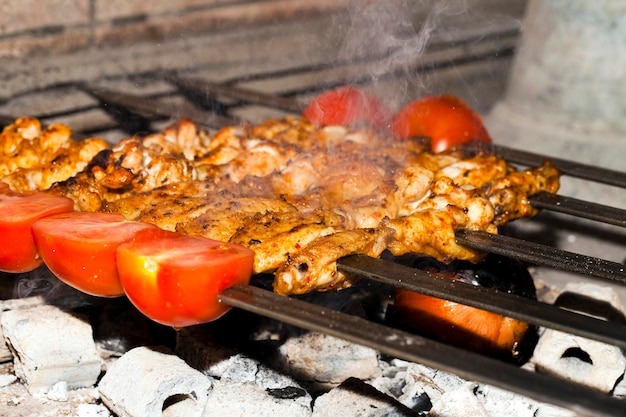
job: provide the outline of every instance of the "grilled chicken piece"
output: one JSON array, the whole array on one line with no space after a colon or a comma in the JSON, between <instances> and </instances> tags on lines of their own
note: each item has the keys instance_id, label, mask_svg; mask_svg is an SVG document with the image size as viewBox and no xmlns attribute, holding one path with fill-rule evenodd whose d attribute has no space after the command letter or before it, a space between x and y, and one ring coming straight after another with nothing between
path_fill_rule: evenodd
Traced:
<instances>
[{"instance_id":1,"label":"grilled chicken piece","mask_svg":"<svg viewBox=\"0 0 626 417\"><path fill-rule=\"evenodd\" d=\"M163 132L150 135L144 138L133 137L122 140L115 147L101 152L93 158L86 168L75 176L55 184L50 191L74 199L78 210L87 211L100 211L104 203L151 190L172 183L180 183L193 180L198 177L189 157L194 158L194 146L202 146L204 134L199 134L195 124L184 120L178 125L168 128Z\"/></svg>"},{"instance_id":2,"label":"grilled chicken piece","mask_svg":"<svg viewBox=\"0 0 626 417\"><path fill-rule=\"evenodd\" d=\"M102 211L121 214L127 219L142 221L154 224L166 230L201 236L217 240L226 241L242 226L248 217L269 212L280 214L297 210L289 204L276 198L246 197L223 188L210 181L195 180L172 184L105 203Z\"/></svg>"},{"instance_id":3,"label":"grilled chicken piece","mask_svg":"<svg viewBox=\"0 0 626 417\"><path fill-rule=\"evenodd\" d=\"M395 255L401 255L409 253L421 253L445 262L460 259L477 262L484 257L484 253L456 244L455 231L460 229L483 230L492 233L497 233L497 228L492 224L494 217L493 208L488 200L480 195L480 189L458 186L449 177L440 177L433 185L431 189L433 195L422 203L414 212L409 215L390 220L389 227L395 231L389 246L391 253Z\"/></svg>"},{"instance_id":4,"label":"grilled chicken piece","mask_svg":"<svg viewBox=\"0 0 626 417\"><path fill-rule=\"evenodd\" d=\"M487 155L479 154L468 159L457 160L450 164L443 167L437 171L437 177L447 177L453 180L454 183L461 186L468 185L479 188L499 178L503 177L511 172L511 168L504 160L492 155Z\"/></svg>"},{"instance_id":5,"label":"grilled chicken piece","mask_svg":"<svg viewBox=\"0 0 626 417\"><path fill-rule=\"evenodd\" d=\"M80 172L100 151L108 148L108 144L101 138L91 138L80 141L73 140L71 131L66 125L54 124L42 130L39 120L31 118L20 118L10 125L4 128L0 136L0 181L7 183L15 190L45 190L51 187L53 183L66 179Z\"/></svg>"},{"instance_id":6,"label":"grilled chicken piece","mask_svg":"<svg viewBox=\"0 0 626 417\"><path fill-rule=\"evenodd\" d=\"M254 269L256 273L272 271L280 267L303 248L308 247L312 241L320 237L333 234L343 229L344 218L330 211L316 210L312 213L294 212L279 212L260 213L249 218L230 239L230 242L246 246L255 252Z\"/></svg>"},{"instance_id":7,"label":"grilled chicken piece","mask_svg":"<svg viewBox=\"0 0 626 417\"><path fill-rule=\"evenodd\" d=\"M186 234L202 236L216 240L229 241L233 234L247 223L250 217L258 213L264 214L272 212L280 214L295 211L294 207L278 199L273 199L239 197L231 199L219 199L213 204L208 206L204 206L205 199L201 198L196 200L201 205L206 208L201 214L188 220L181 221L176 226L176 231Z\"/></svg>"},{"instance_id":8,"label":"grilled chicken piece","mask_svg":"<svg viewBox=\"0 0 626 417\"><path fill-rule=\"evenodd\" d=\"M290 257L276 272L273 288L275 292L282 295L295 294L303 294L315 290L319 291L338 290L350 286L352 277L337 270L336 262L339 258L354 254L360 254L378 258L386 248L392 231L383 225L375 229L360 229L344 230L328 235L318 237L294 256Z\"/></svg>"},{"instance_id":9,"label":"grilled chicken piece","mask_svg":"<svg viewBox=\"0 0 626 417\"><path fill-rule=\"evenodd\" d=\"M498 226L503 225L515 219L534 216L539 211L530 204L528 197L543 191L551 193L556 193L560 187L559 172L550 161L546 161L540 166L535 168L517 172L513 172L505 176L496 179L489 184L485 192L485 196L489 199L495 210L495 215L494 224Z\"/></svg>"}]
</instances>

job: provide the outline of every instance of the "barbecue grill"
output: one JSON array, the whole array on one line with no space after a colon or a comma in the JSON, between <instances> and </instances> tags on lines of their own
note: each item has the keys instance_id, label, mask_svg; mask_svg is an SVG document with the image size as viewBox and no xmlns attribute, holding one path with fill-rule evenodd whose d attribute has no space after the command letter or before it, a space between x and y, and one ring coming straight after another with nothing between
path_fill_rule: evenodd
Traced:
<instances>
[{"instance_id":1,"label":"barbecue grill","mask_svg":"<svg viewBox=\"0 0 626 417\"><path fill-rule=\"evenodd\" d=\"M13 113L22 106L29 110L28 115L49 123L61 121L70 125L78 136L102 136L112 141L130 134L145 134L159 129L177 118L186 117L211 130L246 120L258 121L268 117L299 113L308 98L325 89L344 84L371 85L372 79L361 70L384 60L392 51L384 54L374 51L366 56L350 57L338 62L302 64L266 71L244 71L230 78L212 77L201 68L187 65L145 69L121 75L102 73L89 79L74 76L62 77L44 87L14 91L0 118L0 123L7 124L22 114ZM624 402L580 385L522 369L506 363L298 299L281 297L255 286L229 288L219 297L223 303L304 328L325 333L371 347L389 355L452 372L462 377L494 385L587 415L617 416L624 414ZM626 322L598 318L582 313L496 291L452 282L447 278L385 260L353 256L339 260L339 269L378 282L473 306L534 324L603 342L626 349ZM380 75L372 88L383 88L410 73L425 73L472 65L487 59L507 61L513 54L519 35L517 23L508 21L488 28L469 27L455 38L433 38L421 56L397 61ZM515 233L498 235L460 230L456 239L462 245L518 259L534 266L554 269L592 280L609 283L619 288L626 288L626 268L624 264L566 251L549 245L518 238ZM619 236L626 225L626 210L561 195L540 194L532 197L531 203L536 208L614 226ZM626 173L556 158L550 158L564 175L626 189ZM489 150L515 164L536 165L542 162L544 155L497 145L488 145ZM30 107L35 101L29 97L64 98L57 107ZM268 85L282 85L272 91Z\"/></svg>"}]
</instances>

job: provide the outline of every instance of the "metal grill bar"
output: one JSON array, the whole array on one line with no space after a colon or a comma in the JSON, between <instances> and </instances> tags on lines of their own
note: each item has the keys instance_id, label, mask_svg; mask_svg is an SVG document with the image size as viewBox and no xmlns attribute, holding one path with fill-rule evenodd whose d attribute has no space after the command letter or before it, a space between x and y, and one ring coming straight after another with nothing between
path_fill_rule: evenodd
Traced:
<instances>
[{"instance_id":1,"label":"metal grill bar","mask_svg":"<svg viewBox=\"0 0 626 417\"><path fill-rule=\"evenodd\" d=\"M83 90L99 100L106 109L116 117L121 109L130 112L133 116L141 118L147 126L150 120L154 120L175 118L181 110L165 104L161 105L148 97L135 95L98 87L87 85L80 86ZM217 128L228 125L235 125L241 123L238 119L191 107L185 111L186 117L190 118L207 128Z\"/></svg>"},{"instance_id":2,"label":"metal grill bar","mask_svg":"<svg viewBox=\"0 0 626 417\"><path fill-rule=\"evenodd\" d=\"M484 27L472 24L460 31L454 33L446 32L444 37L437 33L433 33L422 55L417 54L409 57L413 63L420 62L422 68L435 67L432 61L432 54L447 50L449 55L448 61L453 61L456 56L464 57L475 50L476 45L485 44L491 44L491 55L487 58L492 59L499 56L505 56L513 50L517 43L520 31L519 23L514 21L495 21ZM395 56L402 52L403 48L384 49L383 54L368 54L364 56L339 57L331 62L326 61L315 64L308 64L281 70L266 72L247 74L230 78L223 83L230 85L250 81L272 79L295 74L318 73L328 69L344 68L355 65L362 67L367 67L378 61L383 61L387 67L390 56ZM328 87L328 85L318 83L312 88L298 91L318 91ZM283 94L290 97L295 92ZM352 78L347 82L353 82ZM413 35L409 34L409 38Z\"/></svg>"},{"instance_id":3,"label":"metal grill bar","mask_svg":"<svg viewBox=\"0 0 626 417\"><path fill-rule=\"evenodd\" d=\"M496 235L480 231L458 230L456 234L457 243L477 249L514 258L527 262L594 277L626 285L626 265L566 251L560 249L502 235Z\"/></svg>"},{"instance_id":4,"label":"metal grill bar","mask_svg":"<svg viewBox=\"0 0 626 417\"><path fill-rule=\"evenodd\" d=\"M169 74L165 78L182 90L196 94L202 94L209 98L227 97L247 103L261 104L291 113L301 113L302 107L293 99L273 95L229 85L218 83L214 83L203 80L191 78L184 78L174 74Z\"/></svg>"},{"instance_id":5,"label":"metal grill bar","mask_svg":"<svg viewBox=\"0 0 626 417\"><path fill-rule=\"evenodd\" d=\"M459 33L457 37L439 37L435 34L428 46L422 53L401 56L397 56L399 49L387 49L380 53L373 53L317 65L306 65L268 73L250 74L218 83L196 79L194 80L167 73L166 78L178 86L187 89L193 84L195 91L212 95L220 94L224 97L240 100L247 104L255 104L271 106L270 102L275 102L277 108L292 112L298 112L299 104L294 100L289 104L289 97L320 91L348 84L368 84L373 81L370 73L363 74L362 69L376 67L376 62L385 62L385 69L377 76L378 81L406 76L407 73L423 73L485 60L508 59L512 54L517 44L520 26L514 22L495 22L489 28L472 26L469 32ZM322 81L316 80L309 84L302 83L296 88L280 92L280 99L237 87L230 89L236 83L280 77L286 75L310 73L315 74L326 69L342 69L341 75L336 73ZM355 71L348 71L351 67L359 69Z\"/></svg>"},{"instance_id":6,"label":"metal grill bar","mask_svg":"<svg viewBox=\"0 0 626 417\"><path fill-rule=\"evenodd\" d=\"M442 276L391 262L364 256L350 256L339 260L338 265L339 270L409 290L471 306L541 326L547 327L626 348L626 324L605 321L542 303L526 298L483 287L476 286L452 280Z\"/></svg>"},{"instance_id":7,"label":"metal grill bar","mask_svg":"<svg viewBox=\"0 0 626 417\"><path fill-rule=\"evenodd\" d=\"M513 365L456 348L405 332L332 310L291 298L282 297L271 292L250 286L240 286L227 289L220 294L220 301L226 304L310 330L320 332L369 347L398 358L419 363L456 374L463 378L472 379L525 395L536 400L551 403L575 411L581 415L596 416L618 416L623 415L624 402L588 388L544 375L527 371Z\"/></svg>"},{"instance_id":8,"label":"metal grill bar","mask_svg":"<svg viewBox=\"0 0 626 417\"><path fill-rule=\"evenodd\" d=\"M626 210L619 209L614 207L598 204L564 196L542 192L528 198L532 206L538 209L544 209L584 218L622 227L626 227Z\"/></svg>"}]
</instances>

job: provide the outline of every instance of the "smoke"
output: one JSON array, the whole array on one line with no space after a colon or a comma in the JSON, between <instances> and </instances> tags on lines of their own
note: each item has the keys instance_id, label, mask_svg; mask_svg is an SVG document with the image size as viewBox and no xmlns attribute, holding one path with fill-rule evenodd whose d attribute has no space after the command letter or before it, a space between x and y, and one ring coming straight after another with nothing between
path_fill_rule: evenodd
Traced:
<instances>
[{"instance_id":1,"label":"smoke","mask_svg":"<svg viewBox=\"0 0 626 417\"><path fill-rule=\"evenodd\" d=\"M385 78L394 74L396 79L394 83L381 86L382 95L396 103L390 102L389 105L402 105L410 90L424 91L427 86L426 78L416 74L415 63L423 55L434 35L449 30L448 18L465 14L468 10L464 1L431 1L392 0L379 2L359 2L353 5L350 11L351 21L339 53L339 57L352 56L356 59L360 57L376 56L379 58L370 61L364 66L373 88L377 88L377 84L383 83ZM395 91L387 91L391 87Z\"/></svg>"},{"instance_id":2,"label":"smoke","mask_svg":"<svg viewBox=\"0 0 626 417\"><path fill-rule=\"evenodd\" d=\"M62 282L45 267L42 267L28 273L21 274L15 279L14 298L23 298L39 296L43 298L47 304L54 305L63 309L74 309L97 304L102 301L99 298L88 295L73 288Z\"/></svg>"}]
</instances>

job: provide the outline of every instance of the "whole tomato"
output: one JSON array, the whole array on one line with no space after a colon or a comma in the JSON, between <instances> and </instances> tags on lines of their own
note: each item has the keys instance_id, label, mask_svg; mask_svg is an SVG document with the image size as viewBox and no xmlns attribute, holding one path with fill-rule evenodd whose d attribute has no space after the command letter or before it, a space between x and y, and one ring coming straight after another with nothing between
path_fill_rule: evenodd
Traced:
<instances>
[{"instance_id":1,"label":"whole tomato","mask_svg":"<svg viewBox=\"0 0 626 417\"><path fill-rule=\"evenodd\" d=\"M462 100L452 95L443 95L441 96L428 96L408 103L396 113L391 122L391 130L395 137L402 139L414 136L421 136L430 138L432 151L437 153L453 147L467 144L474 141L483 142L492 142L480 116L476 113Z\"/></svg>"},{"instance_id":2,"label":"whole tomato","mask_svg":"<svg viewBox=\"0 0 626 417\"><path fill-rule=\"evenodd\" d=\"M368 92L353 86L344 86L324 92L312 100L303 112L303 116L310 121L322 125L364 125L376 128L380 128L387 124L391 113L388 107L376 96Z\"/></svg>"}]
</instances>

